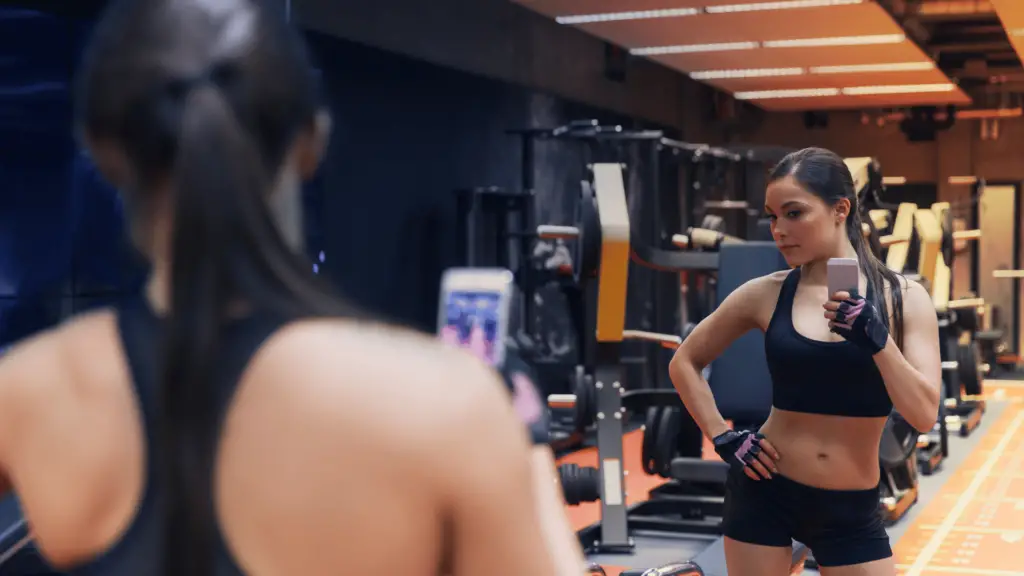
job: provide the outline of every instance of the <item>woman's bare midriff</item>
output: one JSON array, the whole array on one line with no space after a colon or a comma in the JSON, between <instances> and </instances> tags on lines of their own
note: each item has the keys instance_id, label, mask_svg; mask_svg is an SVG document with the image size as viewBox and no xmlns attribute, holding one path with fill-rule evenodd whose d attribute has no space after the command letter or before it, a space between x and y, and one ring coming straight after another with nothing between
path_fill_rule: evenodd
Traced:
<instances>
[{"instance_id":1,"label":"woman's bare midriff","mask_svg":"<svg viewBox=\"0 0 1024 576\"><path fill-rule=\"evenodd\" d=\"M800 413L773 408L767 421L760 430L779 453L780 458L776 465L780 474L799 483L819 488L837 490L854 490L874 488L878 483L880 474L878 448L886 418L867 418Z\"/></svg>"}]
</instances>

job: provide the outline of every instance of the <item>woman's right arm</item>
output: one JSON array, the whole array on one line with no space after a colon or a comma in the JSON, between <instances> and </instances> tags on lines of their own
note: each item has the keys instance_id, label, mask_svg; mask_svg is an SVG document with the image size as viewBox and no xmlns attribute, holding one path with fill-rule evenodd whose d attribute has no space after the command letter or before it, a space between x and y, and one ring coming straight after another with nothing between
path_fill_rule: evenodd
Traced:
<instances>
[{"instance_id":1,"label":"woman's right arm","mask_svg":"<svg viewBox=\"0 0 1024 576\"><path fill-rule=\"evenodd\" d=\"M717 408L710 386L702 376L702 369L724 352L729 345L745 333L758 327L759 308L765 297L767 284L771 281L770 277L762 277L747 282L726 297L710 315L700 322L677 350L669 365L670 378L688 411L707 438L714 438L730 429Z\"/></svg>"},{"instance_id":2,"label":"woman's right arm","mask_svg":"<svg viewBox=\"0 0 1024 576\"><path fill-rule=\"evenodd\" d=\"M463 408L455 407L443 447L450 457L444 458L447 489L443 499L449 525L451 576L522 576L581 576L585 568L578 542L566 517L564 504L555 484L557 477L551 456L538 457L538 448L532 447L521 419L510 403L506 386L482 364L479 368L464 366L457 372L460 380L448 394L457 395Z\"/></svg>"}]
</instances>

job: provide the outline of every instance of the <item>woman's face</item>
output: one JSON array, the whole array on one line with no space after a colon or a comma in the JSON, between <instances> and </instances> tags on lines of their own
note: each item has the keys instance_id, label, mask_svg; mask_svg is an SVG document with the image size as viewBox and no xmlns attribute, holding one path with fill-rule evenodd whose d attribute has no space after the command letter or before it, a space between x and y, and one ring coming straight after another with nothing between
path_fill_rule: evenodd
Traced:
<instances>
[{"instance_id":1,"label":"woman's face","mask_svg":"<svg viewBox=\"0 0 1024 576\"><path fill-rule=\"evenodd\" d=\"M769 184L766 190L765 206L766 214L770 219L773 238L790 267L799 266L833 253L835 248L845 235L845 222L850 202L844 198L832 207L816 195L806 190L790 175Z\"/></svg>"}]
</instances>

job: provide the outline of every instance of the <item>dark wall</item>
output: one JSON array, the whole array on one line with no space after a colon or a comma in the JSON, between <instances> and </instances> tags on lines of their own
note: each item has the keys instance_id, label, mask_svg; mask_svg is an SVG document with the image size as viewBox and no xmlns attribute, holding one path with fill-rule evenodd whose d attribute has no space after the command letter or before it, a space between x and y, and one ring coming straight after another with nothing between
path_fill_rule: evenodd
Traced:
<instances>
[{"instance_id":1,"label":"dark wall","mask_svg":"<svg viewBox=\"0 0 1024 576\"><path fill-rule=\"evenodd\" d=\"M395 320L427 330L433 330L440 273L445 267L459 263L455 237L454 189L488 185L519 188L521 153L517 139L505 133L506 128L558 125L573 119L588 118L639 127L638 121L513 84L456 71L311 32L309 39L335 116L335 130L322 171L307 193L310 254L324 253L321 269L357 302ZM86 307L108 303L138 283L139 269L126 246L121 206L117 194L99 178L88 159L79 153L71 137L69 81L88 25L80 21L35 14L19 20L8 10L0 18L0 188L0 344L26 336ZM553 223L570 223L580 179L584 176L584 150L577 144L545 143L535 151L538 219Z\"/></svg>"},{"instance_id":2,"label":"dark wall","mask_svg":"<svg viewBox=\"0 0 1024 576\"><path fill-rule=\"evenodd\" d=\"M520 189L522 156L518 139L506 133L509 128L555 126L580 118L596 118L604 122L640 126L638 121L515 85L448 69L314 33L309 36L336 116L336 127L323 171L325 270L353 299L383 314L429 331L434 328L441 270L461 262L456 243L455 189L485 186ZM544 142L537 147L534 170L538 221L557 224L570 223L585 164L585 146L568 142Z\"/></svg>"},{"instance_id":3,"label":"dark wall","mask_svg":"<svg viewBox=\"0 0 1024 576\"><path fill-rule=\"evenodd\" d=\"M703 132L710 112L710 89L691 80L680 73L645 58L630 58L624 79L613 79L605 74L605 42L575 27L559 25L552 18L538 14L510 0L431 0L428 5L419 0L290 0L292 14L296 22L313 30L465 72L536 89L603 109L686 129L685 138L701 141L711 138ZM701 105L693 105L699 95Z\"/></svg>"},{"instance_id":4,"label":"dark wall","mask_svg":"<svg viewBox=\"0 0 1024 576\"><path fill-rule=\"evenodd\" d=\"M26 335L55 322L64 303L65 283L73 264L75 249L73 238L78 221L72 201L71 187L73 144L71 138L67 80L72 66L78 28L70 21L41 17L31 12L0 9L0 344Z\"/></svg>"}]
</instances>

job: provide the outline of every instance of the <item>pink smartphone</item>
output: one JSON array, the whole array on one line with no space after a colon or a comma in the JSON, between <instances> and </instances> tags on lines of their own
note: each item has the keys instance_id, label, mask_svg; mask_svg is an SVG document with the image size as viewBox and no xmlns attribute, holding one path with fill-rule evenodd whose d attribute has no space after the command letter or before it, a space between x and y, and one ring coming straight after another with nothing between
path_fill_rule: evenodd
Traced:
<instances>
[{"instance_id":1,"label":"pink smartphone","mask_svg":"<svg viewBox=\"0 0 1024 576\"><path fill-rule=\"evenodd\" d=\"M830 258L827 264L827 279L829 296L839 291L844 291L848 292L852 295L857 295L859 286L859 269L858 260L851 258Z\"/></svg>"}]
</instances>

